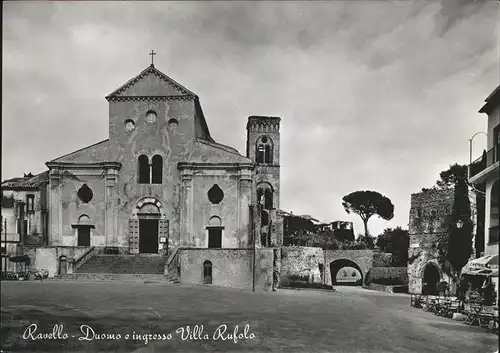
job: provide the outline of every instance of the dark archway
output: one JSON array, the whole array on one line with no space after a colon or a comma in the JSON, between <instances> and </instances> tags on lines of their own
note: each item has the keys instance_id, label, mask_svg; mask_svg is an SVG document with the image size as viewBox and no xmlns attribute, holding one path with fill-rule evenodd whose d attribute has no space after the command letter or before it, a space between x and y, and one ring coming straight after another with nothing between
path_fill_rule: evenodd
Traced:
<instances>
[{"instance_id":1,"label":"dark archway","mask_svg":"<svg viewBox=\"0 0 500 353\"><path fill-rule=\"evenodd\" d=\"M433 295L438 293L437 289L437 285L441 278L439 270L434 263L430 262L430 263L426 264L424 268L423 275L423 279L422 294Z\"/></svg>"},{"instance_id":2,"label":"dark archway","mask_svg":"<svg viewBox=\"0 0 500 353\"><path fill-rule=\"evenodd\" d=\"M339 260L335 260L330 263L330 271L331 281L332 285L341 285L344 283L337 282L337 274L342 268L346 267L350 267L354 268L359 271L361 277L360 281L356 282L356 285L362 285L364 280L364 276L363 272L359 266L354 262L350 260L346 259L337 259Z\"/></svg>"},{"instance_id":3,"label":"dark archway","mask_svg":"<svg viewBox=\"0 0 500 353\"><path fill-rule=\"evenodd\" d=\"M59 275L62 275L67 274L67 257L63 255L59 257Z\"/></svg>"},{"instance_id":4,"label":"dark archway","mask_svg":"<svg viewBox=\"0 0 500 353\"><path fill-rule=\"evenodd\" d=\"M206 284L212 284L212 263L208 260L203 263L203 283Z\"/></svg>"}]
</instances>

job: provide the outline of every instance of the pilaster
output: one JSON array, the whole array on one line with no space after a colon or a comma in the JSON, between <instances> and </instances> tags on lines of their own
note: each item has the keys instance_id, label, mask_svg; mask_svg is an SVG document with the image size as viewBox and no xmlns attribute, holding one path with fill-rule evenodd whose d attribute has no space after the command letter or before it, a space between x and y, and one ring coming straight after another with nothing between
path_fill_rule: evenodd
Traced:
<instances>
[{"instance_id":1,"label":"pilaster","mask_svg":"<svg viewBox=\"0 0 500 353\"><path fill-rule=\"evenodd\" d=\"M106 217L105 244L108 246L119 246L117 233L118 221L117 209L118 203L118 178L119 174L118 170L114 169L107 169L106 171L105 186L106 198L105 219Z\"/></svg>"},{"instance_id":2,"label":"pilaster","mask_svg":"<svg viewBox=\"0 0 500 353\"><path fill-rule=\"evenodd\" d=\"M192 228L193 218L193 178L193 170L190 168L183 168L181 171L181 223L180 246L190 246L194 243L193 236Z\"/></svg>"},{"instance_id":3,"label":"pilaster","mask_svg":"<svg viewBox=\"0 0 500 353\"><path fill-rule=\"evenodd\" d=\"M239 181L239 200L238 221L239 237L240 247L246 247L249 243L250 238L250 234L248 234L248 226L250 221L249 216L249 206L251 202L252 192L252 185L253 181L252 176L252 172L250 168L245 168L240 170Z\"/></svg>"},{"instance_id":4,"label":"pilaster","mask_svg":"<svg viewBox=\"0 0 500 353\"><path fill-rule=\"evenodd\" d=\"M56 169L51 169L49 173L49 210L50 228L49 244L54 246L61 245L62 241L62 179L60 171L57 167Z\"/></svg>"}]
</instances>

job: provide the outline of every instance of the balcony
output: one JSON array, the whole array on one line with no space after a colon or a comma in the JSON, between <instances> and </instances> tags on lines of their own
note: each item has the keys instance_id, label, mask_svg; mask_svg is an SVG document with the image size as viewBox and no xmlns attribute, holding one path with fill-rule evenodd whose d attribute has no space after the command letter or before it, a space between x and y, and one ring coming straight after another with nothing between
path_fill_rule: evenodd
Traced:
<instances>
[{"instance_id":1,"label":"balcony","mask_svg":"<svg viewBox=\"0 0 500 353\"><path fill-rule=\"evenodd\" d=\"M485 153L482 154L484 155L473 162L469 165L469 183L477 183L484 182L489 175L490 175L490 171L496 171L496 174L498 174L499 156L499 152L500 147L498 144Z\"/></svg>"},{"instance_id":2,"label":"balcony","mask_svg":"<svg viewBox=\"0 0 500 353\"><path fill-rule=\"evenodd\" d=\"M489 228L489 234L488 241L488 245L495 244L499 242L499 226L495 226L497 227L493 227Z\"/></svg>"}]
</instances>

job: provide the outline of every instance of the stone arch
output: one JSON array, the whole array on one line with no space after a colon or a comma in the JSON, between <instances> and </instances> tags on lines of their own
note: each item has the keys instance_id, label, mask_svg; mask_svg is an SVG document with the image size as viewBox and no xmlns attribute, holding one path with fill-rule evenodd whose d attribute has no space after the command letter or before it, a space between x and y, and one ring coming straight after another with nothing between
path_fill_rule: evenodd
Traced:
<instances>
[{"instance_id":1,"label":"stone arch","mask_svg":"<svg viewBox=\"0 0 500 353\"><path fill-rule=\"evenodd\" d=\"M135 217L140 213L157 214L162 217L164 216L164 209L162 203L157 199L153 197L144 197L137 202L136 206L133 212Z\"/></svg>"},{"instance_id":2,"label":"stone arch","mask_svg":"<svg viewBox=\"0 0 500 353\"><path fill-rule=\"evenodd\" d=\"M337 275L337 274L342 268L346 267L350 267L354 268L360 273L361 277L361 281L360 285L364 283L365 277L365 276L360 266L355 262L349 259L343 258L339 258L341 259L336 259L332 261L329 263L331 280L332 285L336 285L338 284L336 279Z\"/></svg>"},{"instance_id":3,"label":"stone arch","mask_svg":"<svg viewBox=\"0 0 500 353\"><path fill-rule=\"evenodd\" d=\"M272 186L269 182L265 181L262 181L257 184L256 190L257 192L257 202L262 204L264 208L265 209L269 209L269 210L274 208L274 190Z\"/></svg>"},{"instance_id":4,"label":"stone arch","mask_svg":"<svg viewBox=\"0 0 500 353\"><path fill-rule=\"evenodd\" d=\"M91 223L90 217L86 214L82 214L78 219L78 225L90 225Z\"/></svg>"},{"instance_id":5,"label":"stone arch","mask_svg":"<svg viewBox=\"0 0 500 353\"><path fill-rule=\"evenodd\" d=\"M437 261L433 259L426 262L420 270L420 276L422 283L422 294L436 294L437 292L436 286L439 282L443 280L443 272L439 265Z\"/></svg>"},{"instance_id":6,"label":"stone arch","mask_svg":"<svg viewBox=\"0 0 500 353\"><path fill-rule=\"evenodd\" d=\"M218 216L213 216L209 219L208 226L211 227L222 227L222 221L220 217Z\"/></svg>"}]
</instances>

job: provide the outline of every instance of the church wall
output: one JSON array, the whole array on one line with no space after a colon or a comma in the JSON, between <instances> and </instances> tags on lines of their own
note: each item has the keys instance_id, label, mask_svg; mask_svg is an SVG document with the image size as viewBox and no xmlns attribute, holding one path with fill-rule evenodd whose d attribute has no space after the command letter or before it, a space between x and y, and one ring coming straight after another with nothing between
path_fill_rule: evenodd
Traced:
<instances>
[{"instance_id":1,"label":"church wall","mask_svg":"<svg viewBox=\"0 0 500 353\"><path fill-rule=\"evenodd\" d=\"M212 216L216 216L221 219L223 228L222 248L236 248L246 246L248 238L248 221L243 222L239 212L248 212L248 207L244 208L239 207L241 196L239 188L239 176L234 174L234 172L220 171L208 171L204 170L202 175L194 176L194 193L192 207L194 207L192 232L193 238L192 242L187 241L186 243L195 247L208 247L208 231L205 227L209 224L209 220ZM224 193L224 199L218 204L212 204L208 197L208 192L216 183ZM250 200L250 189L247 190L247 200Z\"/></svg>"},{"instance_id":2,"label":"church wall","mask_svg":"<svg viewBox=\"0 0 500 353\"><path fill-rule=\"evenodd\" d=\"M206 260L212 262L212 285L226 287L238 288L248 290L252 290L253 282L253 249L182 249L180 256L181 273L180 280L182 284L202 284L204 279L203 264ZM272 290L273 273L273 249L257 249L255 252L256 256L255 261L255 289L258 291L268 291Z\"/></svg>"},{"instance_id":3,"label":"church wall","mask_svg":"<svg viewBox=\"0 0 500 353\"><path fill-rule=\"evenodd\" d=\"M145 197L152 197L158 199L162 204L165 217L169 222L170 243L174 246L179 245L179 230L180 214L179 203L181 183L177 163L188 160L189 152L193 149L194 125L194 105L192 101L176 100L159 101L154 99L149 101L119 101L110 103L110 146L108 160L122 163L117 186L118 195L117 231L118 246L128 247L129 220L138 201ZM143 154L147 155L150 161L155 154L162 156L163 160L163 175L162 184L138 184L138 157ZM153 110L158 114L155 123L145 122L145 113L149 110ZM135 129L127 131L124 125L126 119L132 119L135 123ZM178 125L168 123L171 118L178 120Z\"/></svg>"},{"instance_id":4,"label":"church wall","mask_svg":"<svg viewBox=\"0 0 500 353\"><path fill-rule=\"evenodd\" d=\"M104 171L70 171L64 171L61 181L62 185L62 237L60 245L65 246L77 246L77 233L76 229L72 228L72 224L78 224L79 217L86 214L90 219L90 223L96 227L91 230L91 246L103 246L106 244L105 219L105 210L106 206L105 199L105 178L100 174ZM85 183L92 190L93 196L89 203L83 203L77 195L78 191Z\"/></svg>"}]
</instances>

